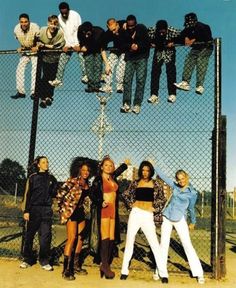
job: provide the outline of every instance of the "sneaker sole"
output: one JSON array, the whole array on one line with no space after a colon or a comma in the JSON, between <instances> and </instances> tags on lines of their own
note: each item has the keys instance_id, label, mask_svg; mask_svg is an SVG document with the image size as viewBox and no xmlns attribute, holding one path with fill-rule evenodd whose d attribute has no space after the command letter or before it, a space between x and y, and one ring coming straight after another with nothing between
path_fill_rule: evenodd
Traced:
<instances>
[{"instance_id":1,"label":"sneaker sole","mask_svg":"<svg viewBox=\"0 0 236 288\"><path fill-rule=\"evenodd\" d=\"M195 91L195 93L199 95L203 95L203 91L201 94L199 91Z\"/></svg>"}]
</instances>

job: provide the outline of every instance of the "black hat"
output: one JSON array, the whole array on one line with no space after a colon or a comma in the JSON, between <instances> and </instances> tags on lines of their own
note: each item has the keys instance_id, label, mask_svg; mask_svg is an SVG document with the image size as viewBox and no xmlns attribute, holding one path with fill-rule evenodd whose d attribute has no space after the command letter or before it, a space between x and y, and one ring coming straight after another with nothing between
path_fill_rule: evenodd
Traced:
<instances>
[{"instance_id":1,"label":"black hat","mask_svg":"<svg viewBox=\"0 0 236 288\"><path fill-rule=\"evenodd\" d=\"M185 20L184 25L186 28L190 27L194 27L197 22L198 22L197 15L194 13L189 13L185 15Z\"/></svg>"},{"instance_id":2,"label":"black hat","mask_svg":"<svg viewBox=\"0 0 236 288\"><path fill-rule=\"evenodd\" d=\"M157 31L165 29L165 31L168 27L168 24L166 20L159 20L158 22L157 20L156 26L156 30L159 30Z\"/></svg>"},{"instance_id":3,"label":"black hat","mask_svg":"<svg viewBox=\"0 0 236 288\"><path fill-rule=\"evenodd\" d=\"M83 22L85 23L81 24L79 28L80 28L80 30L86 33L86 32L91 31L93 30L93 26L92 23L87 21L88 22Z\"/></svg>"}]
</instances>

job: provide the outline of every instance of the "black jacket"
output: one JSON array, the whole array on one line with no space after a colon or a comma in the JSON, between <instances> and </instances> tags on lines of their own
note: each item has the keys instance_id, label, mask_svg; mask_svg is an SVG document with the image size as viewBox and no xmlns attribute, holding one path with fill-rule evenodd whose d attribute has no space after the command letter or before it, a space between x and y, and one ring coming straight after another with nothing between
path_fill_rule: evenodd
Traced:
<instances>
[{"instance_id":1,"label":"black jacket","mask_svg":"<svg viewBox=\"0 0 236 288\"><path fill-rule=\"evenodd\" d=\"M125 52L124 49L125 35L125 31L123 28L124 23L127 23L123 20L118 20L120 21L117 21L119 25L118 33L117 35L108 29L104 34L103 41L103 50L107 50L108 48L108 44L112 42L113 44L113 46L109 49L111 53L113 53L119 56L123 53Z\"/></svg>"},{"instance_id":2,"label":"black jacket","mask_svg":"<svg viewBox=\"0 0 236 288\"><path fill-rule=\"evenodd\" d=\"M47 206L51 207L52 205L52 198L56 197L57 191L57 181L55 177L47 172L39 172L33 174L29 176L29 178L27 182L27 188L25 192L25 202L24 213L28 213L33 206Z\"/></svg>"},{"instance_id":3,"label":"black jacket","mask_svg":"<svg viewBox=\"0 0 236 288\"><path fill-rule=\"evenodd\" d=\"M125 61L139 60L142 59L148 59L149 55L150 47L150 42L148 34L148 31L145 25L141 24L137 24L135 27L135 35L136 36L132 37L133 32L132 34L127 28L124 33L124 38L123 49L125 52ZM132 44L137 44L138 46L138 50L136 51L131 51L130 49Z\"/></svg>"},{"instance_id":4,"label":"black jacket","mask_svg":"<svg viewBox=\"0 0 236 288\"><path fill-rule=\"evenodd\" d=\"M93 26L92 30L92 34L91 37L86 38L83 33L80 29L81 25L78 30L78 39L80 43L80 46L83 47L83 46L87 48L87 51L83 53L85 54L83 55L89 55L93 54L100 53L102 48L102 43L105 31L100 27L96 26Z\"/></svg>"},{"instance_id":5,"label":"black jacket","mask_svg":"<svg viewBox=\"0 0 236 288\"><path fill-rule=\"evenodd\" d=\"M92 209L97 208L98 228L97 230L99 234L99 239L101 238L100 235L101 215L102 204L104 200L103 199L103 185L102 178L101 176L97 176L94 180L91 189L91 193L90 197L92 201ZM116 244L120 243L120 226L118 209L119 197L116 197L116 205L115 226L115 240ZM113 178L116 182L117 177L123 173L127 168L127 164L123 163L114 171L113 176Z\"/></svg>"},{"instance_id":6,"label":"black jacket","mask_svg":"<svg viewBox=\"0 0 236 288\"><path fill-rule=\"evenodd\" d=\"M213 41L211 29L209 25L199 22L198 21L194 27L185 28L181 33L181 37L184 42L184 38L187 37L190 39L195 39L196 44L193 44L191 47L194 49L200 50L206 48L213 49L213 46L212 41Z\"/></svg>"}]
</instances>

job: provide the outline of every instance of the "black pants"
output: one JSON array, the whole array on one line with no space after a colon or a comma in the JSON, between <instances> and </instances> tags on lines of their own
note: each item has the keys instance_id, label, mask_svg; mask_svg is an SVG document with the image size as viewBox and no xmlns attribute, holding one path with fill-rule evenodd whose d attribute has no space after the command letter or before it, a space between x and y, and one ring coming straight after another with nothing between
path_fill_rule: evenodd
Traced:
<instances>
[{"instance_id":1,"label":"black pants","mask_svg":"<svg viewBox=\"0 0 236 288\"><path fill-rule=\"evenodd\" d=\"M52 223L52 219L53 213L51 207L39 206L33 206L30 211L30 220L28 221L27 226L25 238L24 249L23 253L24 261L32 265L34 261L33 248L33 243L36 232L38 232L39 238L40 249L39 254L39 261L41 265L45 265L49 263L50 248L51 244L52 235L51 231Z\"/></svg>"},{"instance_id":2,"label":"black pants","mask_svg":"<svg viewBox=\"0 0 236 288\"><path fill-rule=\"evenodd\" d=\"M42 64L42 77L40 83L40 87L39 98L43 100L47 98L53 98L54 91L54 87L47 82L50 80L54 80L56 77L58 62L54 63L48 63L43 61Z\"/></svg>"},{"instance_id":3,"label":"black pants","mask_svg":"<svg viewBox=\"0 0 236 288\"><path fill-rule=\"evenodd\" d=\"M158 54L154 53L152 65L151 78L151 95L158 95L160 82L160 78L162 70L162 65L164 64L164 60L162 59L158 60L156 55ZM176 73L175 56L175 52L171 57L170 61L166 63L165 62L166 67L167 81L168 94L171 95L176 95L176 88L174 84L176 81Z\"/></svg>"}]
</instances>

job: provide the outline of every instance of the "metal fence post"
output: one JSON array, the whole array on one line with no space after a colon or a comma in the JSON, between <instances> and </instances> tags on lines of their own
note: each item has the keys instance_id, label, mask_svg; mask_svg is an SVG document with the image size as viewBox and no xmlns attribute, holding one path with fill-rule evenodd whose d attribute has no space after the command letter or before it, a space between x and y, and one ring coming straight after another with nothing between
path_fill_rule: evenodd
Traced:
<instances>
[{"instance_id":1,"label":"metal fence post","mask_svg":"<svg viewBox=\"0 0 236 288\"><path fill-rule=\"evenodd\" d=\"M226 183L225 179L226 163L226 149L225 147L226 141L225 137L226 133L226 117L221 117L221 39L217 38L215 41L215 117L213 134L212 141L213 139L212 148L212 206L211 229L211 260L214 278L219 279L225 276L225 230L224 226L225 212Z\"/></svg>"},{"instance_id":2,"label":"metal fence post","mask_svg":"<svg viewBox=\"0 0 236 288\"><path fill-rule=\"evenodd\" d=\"M37 131L38 115L39 93L41 76L42 60L42 53L38 53L38 57L36 74L35 93L32 112L31 129L30 139L29 148L28 164L28 168L29 168L33 161L35 156L35 152L36 140ZM26 224L25 222L22 226L22 232L21 251L21 256L23 253L25 238ZM29 175L29 170L27 173L27 178Z\"/></svg>"}]
</instances>

